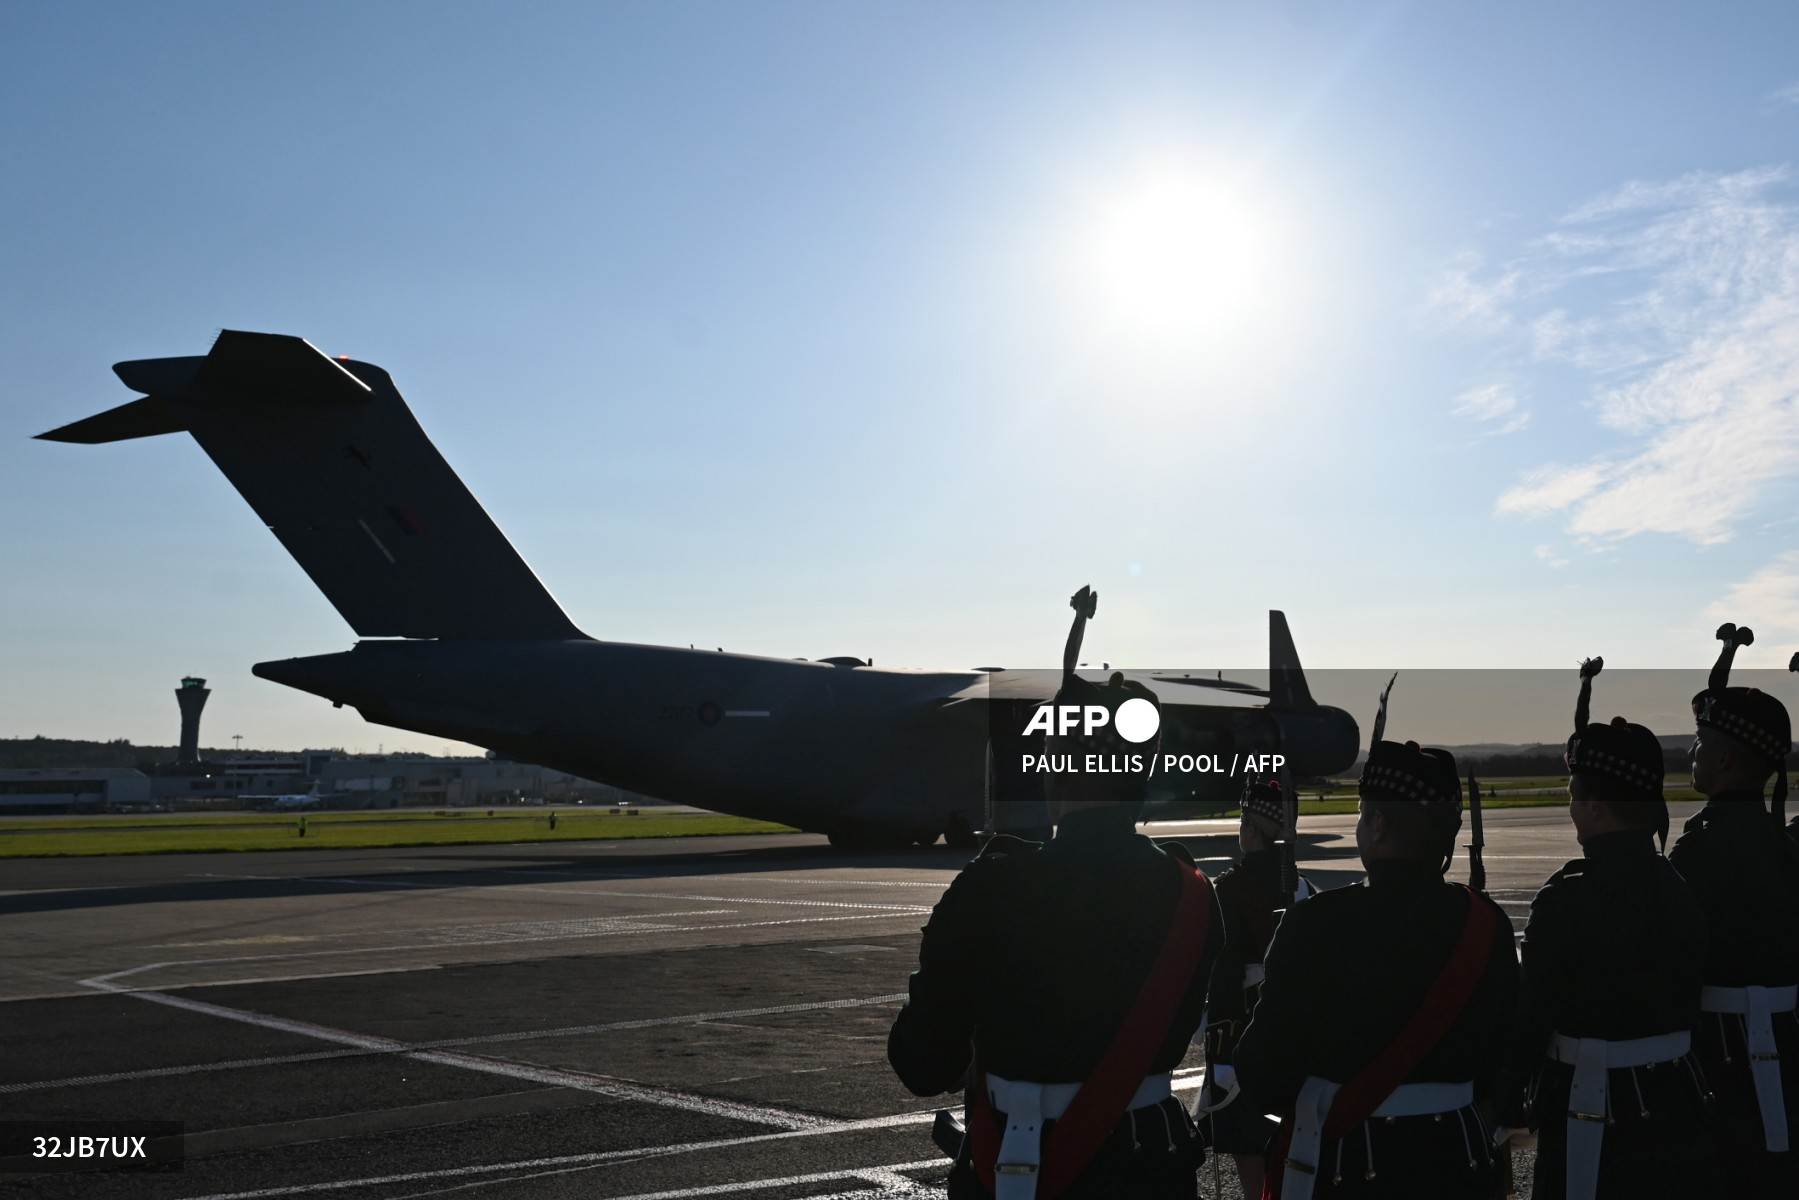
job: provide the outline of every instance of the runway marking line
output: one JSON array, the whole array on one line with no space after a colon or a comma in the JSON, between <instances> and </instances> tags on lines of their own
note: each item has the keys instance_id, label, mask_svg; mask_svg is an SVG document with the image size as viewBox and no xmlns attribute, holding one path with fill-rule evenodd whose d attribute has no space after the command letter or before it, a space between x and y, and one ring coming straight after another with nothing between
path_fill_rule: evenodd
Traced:
<instances>
[{"instance_id":1,"label":"runway marking line","mask_svg":"<svg viewBox=\"0 0 1799 1200\"><path fill-rule=\"evenodd\" d=\"M470 890L478 887L484 890L524 890L556 894L641 899L663 899L801 907L824 907L883 910L901 914L926 914L931 906L912 904L880 904L864 902L811 900L630 891L575 887L557 888L525 884L475 885L444 884L350 876L280 876L192 873L192 877L207 878L249 879L299 883L329 883L368 887L443 891Z\"/></svg>"},{"instance_id":2,"label":"runway marking line","mask_svg":"<svg viewBox=\"0 0 1799 1200\"><path fill-rule=\"evenodd\" d=\"M745 1191L765 1190L819 1183L858 1181L888 1188L916 1186L916 1181L904 1178L902 1172L944 1168L946 1160L934 1159L712 1185L619 1197L615 1200L680 1200ZM448 1171L416 1172L356 1180L205 1195L190 1200L254 1200L392 1183L403 1183L480 1172L566 1164L569 1158L548 1158L482 1168L452 1169ZM542 1171L517 1177L521 1180L566 1172ZM865 1188L850 1194L834 1193L833 1197L868 1194ZM832 1200L832 1197L815 1196L809 1200Z\"/></svg>"},{"instance_id":3,"label":"runway marking line","mask_svg":"<svg viewBox=\"0 0 1799 1200\"><path fill-rule=\"evenodd\" d=\"M661 914L645 914L637 924L603 930L449 943L430 941L371 947L348 947L283 953L174 960L145 964L96 977L108 981L144 971L183 966L212 966L242 963L280 961L364 954L440 950L458 950L487 945L512 945L522 942L542 942L662 933L679 933L781 927L790 925L865 920L895 919L913 914L880 912L689 925L659 926L641 924ZM264 977L253 980L203 980L174 986L219 986L248 982L276 982L333 976L335 971L316 974ZM389 968L381 973L396 973L409 968ZM134 988L118 987L113 991L132 992ZM434 968L442 965L434 963L416 969Z\"/></svg>"},{"instance_id":4,"label":"runway marking line","mask_svg":"<svg viewBox=\"0 0 1799 1200\"><path fill-rule=\"evenodd\" d=\"M667 1026L707 1023L764 1016L886 1005L907 1000L905 992L886 995L667 1016L430 1040L404 1044L408 1051L446 1049L592 1035ZM266 1067L403 1053L401 1049L367 1050L361 1048L247 1058L46 1080L0 1084L0 1094L7 1094Z\"/></svg>"},{"instance_id":5,"label":"runway marking line","mask_svg":"<svg viewBox=\"0 0 1799 1200\"><path fill-rule=\"evenodd\" d=\"M935 1120L935 1109L872 1118L847 1120L813 1128L685 1143L510 1161L280 1187L244 1192L211 1194L189 1200L255 1200L392 1184L551 1168L583 1169L621 1163L794 1139L872 1131L929 1124ZM811 1176L713 1185L706 1189L643 1194L614 1200L646 1200L715 1194L743 1188L790 1186L800 1182L828 1181ZM945 1165L942 1159L823 1173L831 1179L851 1177L861 1172L919 1170ZM1182 1092L1203 1088L1204 1072L1198 1068L1178 1070L1171 1090Z\"/></svg>"},{"instance_id":6,"label":"runway marking line","mask_svg":"<svg viewBox=\"0 0 1799 1200\"><path fill-rule=\"evenodd\" d=\"M655 1088L583 1073L445 1050L421 1050L405 1042L151 991L119 988L102 978L82 981L98 991L128 995L144 1001L309 1038L351 1046L361 1050L398 1054L420 1062L553 1086L567 1087L621 1100L632 1101L791 1130L829 1125L830 1119L768 1106L759 1106L668 1089Z\"/></svg>"}]
</instances>

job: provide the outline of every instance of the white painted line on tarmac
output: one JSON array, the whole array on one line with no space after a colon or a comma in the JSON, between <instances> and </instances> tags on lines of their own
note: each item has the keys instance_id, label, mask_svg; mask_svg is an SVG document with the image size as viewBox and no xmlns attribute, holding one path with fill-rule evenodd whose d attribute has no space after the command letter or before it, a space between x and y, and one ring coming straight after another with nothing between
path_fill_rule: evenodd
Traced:
<instances>
[{"instance_id":1,"label":"white painted line on tarmac","mask_svg":"<svg viewBox=\"0 0 1799 1200\"><path fill-rule=\"evenodd\" d=\"M573 932L527 938L512 937L462 942L451 945L430 941L371 947L351 947L284 953L176 960L144 964L92 978L106 982L144 971L187 966L216 966L254 962L285 961L366 954L459 949L491 945L512 945L522 941L540 942L663 933L685 933L736 930L861 920L897 919L929 913L927 908L916 913L879 906L880 911L767 920L683 925L654 925L643 923L654 920L659 914L644 914L633 924L597 931ZM203 980L167 986L215 986L248 982L277 982L334 976L339 973L328 971L246 979ZM114 988L118 991L135 990L130 988ZM388 973L406 969L390 968Z\"/></svg>"},{"instance_id":2,"label":"white painted line on tarmac","mask_svg":"<svg viewBox=\"0 0 1799 1200\"><path fill-rule=\"evenodd\" d=\"M730 1138L437 1169L433 1170L194 1197L189 1200L265 1200L269 1198L437 1179L465 1178L476 1175L556 1168L578 1169L794 1139L874 1131L930 1124L935 1120L935 1108L874 1118L846 1120L809 1128ZM1180 1092L1200 1089L1204 1083L1204 1071L1196 1068L1176 1071L1172 1091ZM946 1165L942 1159L858 1169L864 1172L919 1170ZM752 1181L715 1186L717 1191L790 1185L797 1180L791 1178L774 1181ZM703 1190L645 1194L616 1200L646 1200L653 1196L693 1196L714 1194ZM832 1179L856 1174L855 1170L830 1174Z\"/></svg>"},{"instance_id":3,"label":"white painted line on tarmac","mask_svg":"<svg viewBox=\"0 0 1799 1200\"><path fill-rule=\"evenodd\" d=\"M844 901L812 901L795 899L647 892L576 887L557 888L522 884L481 884L455 885L359 877L306 876L302 877L220 875L206 874L198 877L276 880L285 882L346 884L365 887L445 891L468 890L479 887L483 890L521 890L570 895L641 899L670 899L687 901L823 907L886 909L897 912L929 913L929 906L909 904L880 904Z\"/></svg>"},{"instance_id":4,"label":"white painted line on tarmac","mask_svg":"<svg viewBox=\"0 0 1799 1200\"><path fill-rule=\"evenodd\" d=\"M538 1158L258 1190L195 1197L190 1200L264 1200L268 1198L436 1179L464 1178L475 1175L555 1168L580 1169L795 1139L858 1133L932 1124L936 1109L872 1118L848 1120L805 1129L657 1146ZM1171 1090L1181 1092L1203 1088L1204 1072L1200 1069L1178 1070ZM816 1178L809 1176L769 1181L752 1181L713 1186L719 1192L745 1188L785 1186ZM903 1171L945 1166L943 1159L859 1169L863 1171ZM674 1197L713 1194L703 1190L687 1190L665 1193L650 1193L616 1200L645 1200L657 1196ZM832 1179L855 1174L855 1169L840 1173L828 1173Z\"/></svg>"},{"instance_id":5,"label":"white painted line on tarmac","mask_svg":"<svg viewBox=\"0 0 1799 1200\"><path fill-rule=\"evenodd\" d=\"M944 1159L937 1159L774 1178L743 1181L629 1195L615 1200L685 1200L744 1191L764 1190L838 1181L872 1183L884 1189L879 1194L888 1194L890 1189L903 1188L909 1191L916 1186L916 1181L904 1178L901 1172L941 1169L946 1165ZM853 1195L867 1194L865 1189L858 1189ZM828 1197L818 1197L813 1200L832 1200Z\"/></svg>"},{"instance_id":6,"label":"white painted line on tarmac","mask_svg":"<svg viewBox=\"0 0 1799 1200\"><path fill-rule=\"evenodd\" d=\"M16 1083L0 1084L0 1095L46 1090L296 1064L373 1055L586 1036L658 1027L706 1023L757 1017L891 1004L906 1001L906 992L886 995L655 1017L432 1040L404 1044L406 1050L378 1051L350 1049L267 1056Z\"/></svg>"},{"instance_id":7,"label":"white painted line on tarmac","mask_svg":"<svg viewBox=\"0 0 1799 1200\"><path fill-rule=\"evenodd\" d=\"M471 1167L406 1173L329 1182L204 1195L189 1200L267 1200L271 1198L348 1189L550 1166L582 1166L601 1156L581 1155L538 1159ZM623 1197L617 1200L681 1200L742 1190L762 1190L821 1182L851 1181L870 1175L885 1175L943 1167L946 1160L934 1159L761 1180L747 1181Z\"/></svg>"},{"instance_id":8,"label":"white painted line on tarmac","mask_svg":"<svg viewBox=\"0 0 1799 1200\"><path fill-rule=\"evenodd\" d=\"M752 897L610 890L580 889L578 894L624 898L665 899L692 902L714 902L752 904L793 907L812 907L869 910L880 910L902 914L922 915L931 912L930 906L914 904L791 899L783 898Z\"/></svg>"},{"instance_id":9,"label":"white painted line on tarmac","mask_svg":"<svg viewBox=\"0 0 1799 1200\"><path fill-rule=\"evenodd\" d=\"M420 1062L594 1093L613 1099L632 1101L791 1130L830 1125L829 1119L783 1109L751 1105L666 1089L653 1088L582 1073L444 1050L421 1050L402 1042L152 991L136 991L120 988L101 978L82 982L98 991L130 995L138 999L196 1013L370 1051L397 1053Z\"/></svg>"},{"instance_id":10,"label":"white painted line on tarmac","mask_svg":"<svg viewBox=\"0 0 1799 1200\"><path fill-rule=\"evenodd\" d=\"M800 876L763 873L711 877L715 879L728 878L734 883L823 886L885 887L905 887L946 889L949 881L941 878L917 880ZM667 875L639 871L598 873L561 870L515 868L492 870L491 874L512 875L604 883L614 883L621 880L666 879ZM947 872L961 869L957 867L928 868L921 867L914 869ZM834 870L854 870L858 868L830 868Z\"/></svg>"}]
</instances>

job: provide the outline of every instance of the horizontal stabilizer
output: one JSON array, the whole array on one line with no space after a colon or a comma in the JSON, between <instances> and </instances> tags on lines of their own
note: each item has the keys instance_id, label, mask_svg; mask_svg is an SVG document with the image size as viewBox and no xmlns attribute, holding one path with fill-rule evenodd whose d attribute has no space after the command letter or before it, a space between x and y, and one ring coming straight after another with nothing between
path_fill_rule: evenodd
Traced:
<instances>
[{"instance_id":1,"label":"horizontal stabilizer","mask_svg":"<svg viewBox=\"0 0 1799 1200\"><path fill-rule=\"evenodd\" d=\"M146 396L101 413L35 436L42 440L82 444L97 444L185 431L187 427L181 413L159 396Z\"/></svg>"},{"instance_id":2,"label":"horizontal stabilizer","mask_svg":"<svg viewBox=\"0 0 1799 1200\"><path fill-rule=\"evenodd\" d=\"M187 356L140 360L128 360L114 364L113 371L125 385L133 391L155 396L183 396L193 393L197 375L207 361L207 356Z\"/></svg>"}]
</instances>

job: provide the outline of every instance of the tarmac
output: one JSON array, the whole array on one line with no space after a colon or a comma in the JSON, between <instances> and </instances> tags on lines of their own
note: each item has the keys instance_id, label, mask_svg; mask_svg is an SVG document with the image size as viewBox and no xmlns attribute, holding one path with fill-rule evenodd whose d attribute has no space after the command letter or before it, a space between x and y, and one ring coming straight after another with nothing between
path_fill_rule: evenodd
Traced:
<instances>
[{"instance_id":1,"label":"tarmac","mask_svg":"<svg viewBox=\"0 0 1799 1200\"><path fill-rule=\"evenodd\" d=\"M576 1197L671 1200L730 1194L766 1200L939 1195L947 1164L930 1141L930 1120L949 1101L911 1097L890 1074L884 1047L930 909L968 855L939 848L892 855L843 855L809 834L600 843L8 861L0 916L0 1120L93 1119L182 1122L186 1160L179 1172L0 1176L0 1194L204 1200ZM1495 810L1486 815L1489 888L1521 929L1537 885L1577 850L1564 808ZM1305 819L1305 873L1323 888L1359 879L1351 816ZM1152 836L1183 839L1214 875L1235 853L1233 821L1149 825ZM1197 1089L1204 1065L1195 1051L1177 1076L1178 1089Z\"/></svg>"}]
</instances>

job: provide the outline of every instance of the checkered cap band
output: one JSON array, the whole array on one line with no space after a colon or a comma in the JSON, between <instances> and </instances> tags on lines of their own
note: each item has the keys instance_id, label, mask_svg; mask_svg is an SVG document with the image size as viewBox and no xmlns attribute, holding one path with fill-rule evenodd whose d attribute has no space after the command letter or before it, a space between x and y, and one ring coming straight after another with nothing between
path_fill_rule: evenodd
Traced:
<instances>
[{"instance_id":1,"label":"checkered cap band","mask_svg":"<svg viewBox=\"0 0 1799 1200\"><path fill-rule=\"evenodd\" d=\"M1459 788L1452 787L1446 791L1442 782L1394 765L1370 764L1363 771L1359 785L1359 792L1365 794L1371 790L1381 791L1400 799L1415 800L1421 804L1460 803Z\"/></svg>"},{"instance_id":2,"label":"checkered cap band","mask_svg":"<svg viewBox=\"0 0 1799 1200\"><path fill-rule=\"evenodd\" d=\"M1611 749L1593 743L1597 740L1577 734L1569 739L1564 761L1572 773L1589 772L1611 776L1633 787L1660 792L1664 778L1662 769L1649 767L1643 762Z\"/></svg>"},{"instance_id":3,"label":"checkered cap band","mask_svg":"<svg viewBox=\"0 0 1799 1200\"><path fill-rule=\"evenodd\" d=\"M1715 727L1736 738L1771 760L1778 762L1784 760L1791 751L1791 728L1784 706L1772 697L1756 689L1732 688L1723 692L1707 691L1694 696L1693 707L1697 725Z\"/></svg>"},{"instance_id":4,"label":"checkered cap band","mask_svg":"<svg viewBox=\"0 0 1799 1200\"><path fill-rule=\"evenodd\" d=\"M1441 782L1409 771L1399 766L1375 765L1371 764L1362 769L1362 793L1372 789L1381 792L1390 792L1403 801L1417 801L1421 804L1440 804L1444 802L1461 802L1461 792L1446 793Z\"/></svg>"},{"instance_id":5,"label":"checkered cap band","mask_svg":"<svg viewBox=\"0 0 1799 1200\"><path fill-rule=\"evenodd\" d=\"M1253 790L1245 796L1242 802L1242 810L1246 816L1252 816L1278 826L1284 824L1286 818L1285 805L1277 789L1268 788L1264 785L1252 785Z\"/></svg>"}]
</instances>

